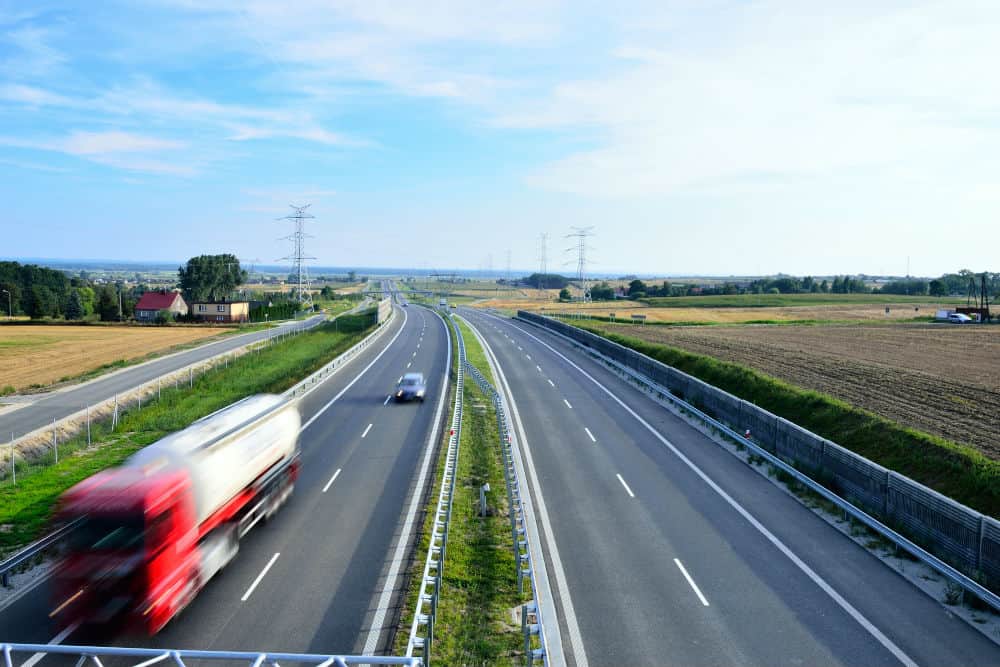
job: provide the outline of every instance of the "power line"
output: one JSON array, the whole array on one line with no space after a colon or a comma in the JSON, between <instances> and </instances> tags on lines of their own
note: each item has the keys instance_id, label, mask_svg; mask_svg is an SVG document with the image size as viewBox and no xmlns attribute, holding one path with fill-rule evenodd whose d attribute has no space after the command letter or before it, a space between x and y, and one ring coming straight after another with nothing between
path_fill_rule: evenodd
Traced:
<instances>
[{"instance_id":1,"label":"power line","mask_svg":"<svg viewBox=\"0 0 1000 667\"><path fill-rule=\"evenodd\" d=\"M582 301L586 302L590 301L590 291L586 281L587 252L591 249L586 242L587 238L594 235L593 227L571 227L572 232L565 237L576 239L575 245L566 249L566 252L575 252L577 257L576 262L576 266L577 280L580 286L582 297Z\"/></svg>"},{"instance_id":2,"label":"power line","mask_svg":"<svg viewBox=\"0 0 1000 667\"><path fill-rule=\"evenodd\" d=\"M293 233L281 240L289 240L293 242L294 249L292 254L282 258L278 261L291 261L293 266L292 270L296 277L296 284L293 292L301 305L312 307L313 303L311 293L308 288L309 280L307 268L303 262L316 258L305 254L304 245L304 238L313 238L304 232L305 221L316 218L306 211L312 204L301 206L290 205L293 210L293 214L277 219L281 221L292 220L295 226Z\"/></svg>"}]
</instances>

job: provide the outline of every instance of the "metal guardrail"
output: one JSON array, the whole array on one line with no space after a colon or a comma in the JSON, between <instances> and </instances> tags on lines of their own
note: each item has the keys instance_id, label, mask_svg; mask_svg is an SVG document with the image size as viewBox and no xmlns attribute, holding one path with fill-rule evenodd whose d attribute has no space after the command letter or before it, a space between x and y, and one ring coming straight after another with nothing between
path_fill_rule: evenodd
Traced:
<instances>
[{"instance_id":1,"label":"metal guardrail","mask_svg":"<svg viewBox=\"0 0 1000 667\"><path fill-rule=\"evenodd\" d=\"M536 326L540 326L596 357L619 372L630 377L637 383L652 391L660 402L665 401L697 418L765 460L771 465L792 477L797 482L836 506L845 516L861 523L900 549L905 551L963 589L979 598L996 612L1000 613L1000 596L993 592L859 508L732 428L674 395L666 388L625 365L612 359L582 342L531 320L518 317L520 321Z\"/></svg>"},{"instance_id":2,"label":"metal guardrail","mask_svg":"<svg viewBox=\"0 0 1000 667\"><path fill-rule=\"evenodd\" d=\"M429 665L438 603L442 586L443 565L446 555L448 534L451 518L461 431L464 382L464 370L461 361L465 359L464 342L456 324L449 318L455 332L460 362L457 366L456 394L453 415L440 491L436 508L420 587L405 656L413 657L415 651L421 651L423 665ZM424 635L420 634L421 628L425 628Z\"/></svg>"},{"instance_id":3,"label":"metal guardrail","mask_svg":"<svg viewBox=\"0 0 1000 667\"><path fill-rule=\"evenodd\" d=\"M15 667L14 654L19 653L69 655L77 658L76 665L80 667L89 662L95 667L105 667L101 658L130 658L135 660L130 667L147 667L160 663L170 664L176 667L187 667L185 660L243 662L250 667L280 667L280 663L319 667L345 667L349 665L402 665L412 667L420 667L420 658L376 656L360 656L336 654L310 654L261 652L155 649L37 644L0 643L0 651L3 657L3 667Z\"/></svg>"},{"instance_id":4,"label":"metal guardrail","mask_svg":"<svg viewBox=\"0 0 1000 667\"><path fill-rule=\"evenodd\" d=\"M4 587L10 587L10 574L18 568L58 544L82 522L83 518L79 518L42 537L0 563L0 583Z\"/></svg>"},{"instance_id":5,"label":"metal guardrail","mask_svg":"<svg viewBox=\"0 0 1000 667\"><path fill-rule=\"evenodd\" d=\"M533 600L539 600L536 588L523 508L521 501L520 485L512 449L512 428L507 416L501 395L475 366L471 364L465 356L463 346L462 364L484 394L494 405L504 463L503 468L508 501L513 553L515 559L518 588L523 593L525 577L531 582ZM548 665L544 629L535 601L522 605L521 615L525 662L528 667L538 660ZM541 648L531 649L531 636L537 635Z\"/></svg>"}]
</instances>

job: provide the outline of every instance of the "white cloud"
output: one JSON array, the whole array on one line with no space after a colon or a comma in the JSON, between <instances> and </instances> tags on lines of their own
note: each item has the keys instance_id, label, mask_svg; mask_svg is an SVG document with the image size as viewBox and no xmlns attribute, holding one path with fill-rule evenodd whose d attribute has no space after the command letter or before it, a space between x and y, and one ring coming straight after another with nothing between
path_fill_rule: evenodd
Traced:
<instances>
[{"instance_id":1,"label":"white cloud","mask_svg":"<svg viewBox=\"0 0 1000 667\"><path fill-rule=\"evenodd\" d=\"M45 139L30 139L8 136L0 136L0 145L17 148L56 152L86 159L92 162L121 169L148 173L184 176L194 175L198 171L194 166L167 161L157 154L179 150L188 145L184 142L117 131L101 132L75 131L64 137Z\"/></svg>"}]
</instances>

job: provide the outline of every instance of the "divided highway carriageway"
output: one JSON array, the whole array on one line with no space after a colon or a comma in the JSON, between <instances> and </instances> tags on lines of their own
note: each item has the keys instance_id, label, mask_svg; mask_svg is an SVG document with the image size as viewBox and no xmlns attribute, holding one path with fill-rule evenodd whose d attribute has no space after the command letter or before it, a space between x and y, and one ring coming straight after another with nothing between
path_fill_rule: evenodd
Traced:
<instances>
[{"instance_id":1,"label":"divided highway carriageway","mask_svg":"<svg viewBox=\"0 0 1000 667\"><path fill-rule=\"evenodd\" d=\"M427 481L432 451L444 419L450 345L444 321L424 308L400 308L380 339L302 399L301 474L293 494L274 520L258 526L240 543L240 553L181 614L152 639L120 638L115 645L220 650L253 649L300 653L373 653L385 651L390 628L396 620L405 556L416 533L422 498L418 484ZM16 590L16 597L0 611L0 639L22 643L105 644L105 640L68 632L53 638L48 617L52 603L47 579L37 586ZM427 380L427 401L401 404L388 400L400 376L409 371L423 372ZM68 656L32 656L27 666L73 664Z\"/></svg>"},{"instance_id":2,"label":"divided highway carriageway","mask_svg":"<svg viewBox=\"0 0 1000 667\"><path fill-rule=\"evenodd\" d=\"M572 665L903 665L1000 665L998 647L758 473L555 333L521 322L460 307L459 312L481 333L497 369L527 466L530 491L537 511L567 662Z\"/></svg>"}]
</instances>

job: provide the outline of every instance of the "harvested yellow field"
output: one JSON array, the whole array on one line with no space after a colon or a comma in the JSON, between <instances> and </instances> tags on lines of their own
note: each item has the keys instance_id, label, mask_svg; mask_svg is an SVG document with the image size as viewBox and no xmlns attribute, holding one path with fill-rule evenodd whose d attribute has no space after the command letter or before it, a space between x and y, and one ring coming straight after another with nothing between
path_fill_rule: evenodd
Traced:
<instances>
[{"instance_id":1,"label":"harvested yellow field","mask_svg":"<svg viewBox=\"0 0 1000 667\"><path fill-rule=\"evenodd\" d=\"M110 363L139 359L151 354L169 351L173 347L208 338L232 329L212 327L192 327L52 326L41 325L37 326L0 326L0 388L11 386L18 390L37 385L45 386L69 377L74 377Z\"/></svg>"},{"instance_id":2,"label":"harvested yellow field","mask_svg":"<svg viewBox=\"0 0 1000 667\"><path fill-rule=\"evenodd\" d=\"M617 302L561 303L557 301L557 291L553 291L550 300L538 299L490 299L473 304L478 307L512 310L527 310L544 313L585 313L597 317L607 317L613 312L618 320L630 320L633 314L645 315L648 322L730 324L761 322L842 321L888 321L911 320L918 317L932 316L941 304L858 304L764 307L715 308L693 307L654 307L640 302L628 301ZM889 313L885 312L888 305Z\"/></svg>"}]
</instances>

